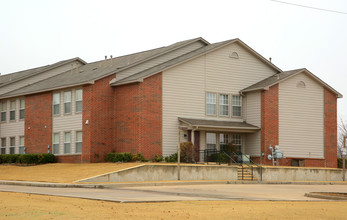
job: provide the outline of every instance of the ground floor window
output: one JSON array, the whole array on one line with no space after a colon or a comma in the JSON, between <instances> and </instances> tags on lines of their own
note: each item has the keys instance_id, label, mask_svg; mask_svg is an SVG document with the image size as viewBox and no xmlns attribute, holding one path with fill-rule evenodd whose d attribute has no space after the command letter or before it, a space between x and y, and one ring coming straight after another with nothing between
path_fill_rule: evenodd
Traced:
<instances>
[{"instance_id":1,"label":"ground floor window","mask_svg":"<svg viewBox=\"0 0 347 220\"><path fill-rule=\"evenodd\" d=\"M59 154L60 137L60 134L58 133L54 133L53 136L53 154Z\"/></svg>"},{"instance_id":2,"label":"ground floor window","mask_svg":"<svg viewBox=\"0 0 347 220\"><path fill-rule=\"evenodd\" d=\"M206 133L206 144L207 150L216 150L216 144L217 146L216 137L216 133Z\"/></svg>"},{"instance_id":3,"label":"ground floor window","mask_svg":"<svg viewBox=\"0 0 347 220\"><path fill-rule=\"evenodd\" d=\"M24 154L25 153L24 140L24 136L21 136L20 139L19 150L19 154Z\"/></svg>"},{"instance_id":4,"label":"ground floor window","mask_svg":"<svg viewBox=\"0 0 347 220\"><path fill-rule=\"evenodd\" d=\"M6 154L6 138L1 138L1 154Z\"/></svg>"},{"instance_id":5,"label":"ground floor window","mask_svg":"<svg viewBox=\"0 0 347 220\"><path fill-rule=\"evenodd\" d=\"M229 134L221 133L219 134L220 146L220 150L222 151L226 151L227 147L229 143L229 136L230 138Z\"/></svg>"},{"instance_id":6,"label":"ground floor window","mask_svg":"<svg viewBox=\"0 0 347 220\"><path fill-rule=\"evenodd\" d=\"M71 137L71 133L69 132L65 132L64 137L64 152L65 154L69 154L70 153Z\"/></svg>"},{"instance_id":7,"label":"ground floor window","mask_svg":"<svg viewBox=\"0 0 347 220\"><path fill-rule=\"evenodd\" d=\"M15 154L15 137L10 137L10 154Z\"/></svg>"},{"instance_id":8,"label":"ground floor window","mask_svg":"<svg viewBox=\"0 0 347 220\"><path fill-rule=\"evenodd\" d=\"M241 152L242 148L242 136L238 134L233 134L232 137L232 142L236 148L236 150L237 152Z\"/></svg>"},{"instance_id":9,"label":"ground floor window","mask_svg":"<svg viewBox=\"0 0 347 220\"><path fill-rule=\"evenodd\" d=\"M77 131L76 134L76 143L75 141L76 147L76 153L82 153L82 131Z\"/></svg>"}]
</instances>

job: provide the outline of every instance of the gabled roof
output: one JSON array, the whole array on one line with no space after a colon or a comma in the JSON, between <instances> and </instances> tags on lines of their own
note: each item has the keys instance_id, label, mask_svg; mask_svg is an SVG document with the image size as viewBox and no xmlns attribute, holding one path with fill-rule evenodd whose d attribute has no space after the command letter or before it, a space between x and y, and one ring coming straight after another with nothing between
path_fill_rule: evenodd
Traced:
<instances>
[{"instance_id":1,"label":"gabled roof","mask_svg":"<svg viewBox=\"0 0 347 220\"><path fill-rule=\"evenodd\" d=\"M31 77L38 74L42 73L66 64L77 61L83 63L81 64L85 64L87 63L83 60L77 57L71 59L60 61L56 63L49 65L44 66L30 69L22 71L12 73L0 76L0 87L2 87L20 80Z\"/></svg>"},{"instance_id":2,"label":"gabled roof","mask_svg":"<svg viewBox=\"0 0 347 220\"><path fill-rule=\"evenodd\" d=\"M0 96L0 98L5 98L23 95L30 94L75 86L86 84L92 84L96 80L116 73L132 67L139 64L155 58L164 54L169 53L177 49L198 41L199 41L205 44L210 44L202 38L195 38L193 39L187 40L175 43L166 47L162 47L146 51L136 53L128 55L118 57L111 59L103 60L87 64L80 67L76 69L67 71L57 75L49 78L26 86L13 91L7 93Z\"/></svg>"},{"instance_id":3,"label":"gabled roof","mask_svg":"<svg viewBox=\"0 0 347 220\"><path fill-rule=\"evenodd\" d=\"M283 72L280 69L259 54L239 39L237 38L235 39L229 40L212 44L206 46L191 52L175 58L142 71L140 71L133 75L120 79L115 78L109 83L113 86L116 86L136 82L142 82L144 78L146 78L152 75L173 67L180 64L188 61L192 59L210 52L231 44L234 43L238 43L254 55L263 62L278 72Z\"/></svg>"},{"instance_id":4,"label":"gabled roof","mask_svg":"<svg viewBox=\"0 0 347 220\"><path fill-rule=\"evenodd\" d=\"M243 93L254 91L262 90L266 90L270 87L290 78L296 75L301 73L305 73L322 85L324 87L335 93L338 98L342 98L344 96L338 92L319 78L305 68L301 68L301 69L286 71L276 74L258 82L246 88L241 90L240 92Z\"/></svg>"}]
</instances>

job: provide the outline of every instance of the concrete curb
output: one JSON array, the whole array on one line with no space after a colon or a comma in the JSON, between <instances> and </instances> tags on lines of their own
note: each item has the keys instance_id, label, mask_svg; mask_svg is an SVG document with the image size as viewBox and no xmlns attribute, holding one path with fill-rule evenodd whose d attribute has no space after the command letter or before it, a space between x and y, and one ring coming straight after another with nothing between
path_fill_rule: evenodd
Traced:
<instances>
[{"instance_id":1,"label":"concrete curb","mask_svg":"<svg viewBox=\"0 0 347 220\"><path fill-rule=\"evenodd\" d=\"M322 199L333 200L347 200L347 197L340 196L326 195L321 194L318 192L311 192L309 193L305 193L306 198L307 197L316 198Z\"/></svg>"},{"instance_id":2,"label":"concrete curb","mask_svg":"<svg viewBox=\"0 0 347 220\"><path fill-rule=\"evenodd\" d=\"M287 181L251 181L233 180L199 181L185 181L155 182L140 182L118 183L93 183L87 184L65 183L58 183L40 182L20 181L16 181L0 180L0 185L10 185L25 186L42 187L65 188L93 188L97 189L110 188L133 187L144 186L161 186L184 185L194 185L217 184L282 184L305 185L347 185L347 182L324 182L296 181L291 182Z\"/></svg>"}]
</instances>

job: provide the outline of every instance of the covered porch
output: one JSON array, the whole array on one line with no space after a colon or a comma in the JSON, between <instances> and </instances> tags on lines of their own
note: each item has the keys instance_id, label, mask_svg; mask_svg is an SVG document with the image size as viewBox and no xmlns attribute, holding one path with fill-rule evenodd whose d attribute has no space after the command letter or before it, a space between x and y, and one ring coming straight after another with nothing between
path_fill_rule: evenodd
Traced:
<instances>
[{"instance_id":1,"label":"covered porch","mask_svg":"<svg viewBox=\"0 0 347 220\"><path fill-rule=\"evenodd\" d=\"M194 147L194 156L195 162L208 162L208 157L217 152L227 151L227 147L232 143L235 151L244 154L252 152L246 147L254 141L250 141L248 145L246 144L250 135L255 137L260 136L260 128L258 127L242 121L224 121L220 120L198 119L178 117L180 133L180 142L184 142L188 141L193 143ZM252 149L259 148L260 152L260 138L258 143L253 143Z\"/></svg>"}]
</instances>

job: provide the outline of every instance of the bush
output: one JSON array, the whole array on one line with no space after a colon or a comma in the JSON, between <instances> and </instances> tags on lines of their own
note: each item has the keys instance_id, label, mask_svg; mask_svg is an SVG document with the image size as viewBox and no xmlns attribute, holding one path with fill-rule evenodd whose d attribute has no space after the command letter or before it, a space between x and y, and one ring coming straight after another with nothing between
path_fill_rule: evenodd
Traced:
<instances>
[{"instance_id":1,"label":"bush","mask_svg":"<svg viewBox=\"0 0 347 220\"><path fill-rule=\"evenodd\" d=\"M136 154L134 154L132 158L132 161L136 161L147 162L148 161L142 154L138 153Z\"/></svg>"},{"instance_id":2,"label":"bush","mask_svg":"<svg viewBox=\"0 0 347 220\"><path fill-rule=\"evenodd\" d=\"M167 156L164 158L165 162L177 162L177 157L178 159L177 153Z\"/></svg>"},{"instance_id":3,"label":"bush","mask_svg":"<svg viewBox=\"0 0 347 220\"><path fill-rule=\"evenodd\" d=\"M55 161L55 156L52 154L7 154L5 155L0 155L0 164L3 163L8 163L27 164L37 164L54 163Z\"/></svg>"},{"instance_id":4,"label":"bush","mask_svg":"<svg viewBox=\"0 0 347 220\"><path fill-rule=\"evenodd\" d=\"M108 153L106 156L106 160L110 162L131 162L133 159L133 154L128 152L121 153L117 153L111 152L113 153Z\"/></svg>"},{"instance_id":5,"label":"bush","mask_svg":"<svg viewBox=\"0 0 347 220\"><path fill-rule=\"evenodd\" d=\"M343 158L338 158L338 168L343 168ZM347 159L345 159L345 165L347 169Z\"/></svg>"},{"instance_id":6,"label":"bush","mask_svg":"<svg viewBox=\"0 0 347 220\"><path fill-rule=\"evenodd\" d=\"M184 142L180 144L181 152L180 157L182 162L186 162L189 163L193 162L194 152L193 153L194 147L192 143L192 142Z\"/></svg>"},{"instance_id":7,"label":"bush","mask_svg":"<svg viewBox=\"0 0 347 220\"><path fill-rule=\"evenodd\" d=\"M214 153L216 154L211 154L210 157L209 161L213 162L224 163L228 163L229 161L229 159L227 155L223 153Z\"/></svg>"},{"instance_id":8,"label":"bush","mask_svg":"<svg viewBox=\"0 0 347 220\"><path fill-rule=\"evenodd\" d=\"M154 159L152 160L155 162L160 162L164 160L163 156L161 155L155 155Z\"/></svg>"}]
</instances>

